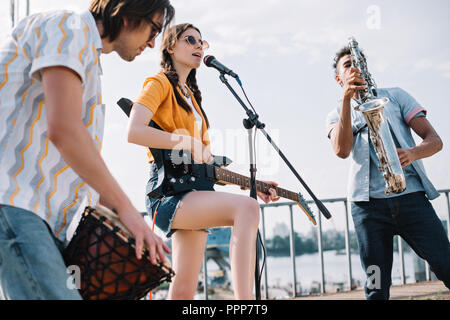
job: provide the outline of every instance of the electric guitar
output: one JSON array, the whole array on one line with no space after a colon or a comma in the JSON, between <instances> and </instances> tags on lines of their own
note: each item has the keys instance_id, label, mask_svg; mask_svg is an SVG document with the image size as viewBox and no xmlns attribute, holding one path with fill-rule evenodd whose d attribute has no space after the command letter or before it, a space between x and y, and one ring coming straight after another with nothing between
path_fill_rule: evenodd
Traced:
<instances>
[{"instance_id":1,"label":"electric guitar","mask_svg":"<svg viewBox=\"0 0 450 320\"><path fill-rule=\"evenodd\" d=\"M196 163L193 159L190 152L185 150L175 150L157 149L149 148L158 167L158 183L148 195L150 198L161 198L193 190L202 191L214 191L214 185L234 185L250 189L251 185L251 178L238 174L224 168L232 162L227 157L215 156L212 164ZM275 189L278 196L296 202L312 223L317 226L316 221L311 209L302 195L298 193L274 186L264 182L256 180L256 190L268 194L270 188ZM130 115L132 104L130 100L123 98L117 103L128 116ZM158 128L158 126L152 121L150 126Z\"/></svg>"},{"instance_id":2,"label":"electric guitar","mask_svg":"<svg viewBox=\"0 0 450 320\"><path fill-rule=\"evenodd\" d=\"M173 150L151 149L152 154L155 158L162 159L162 165L158 170L158 183L147 196L154 198L160 198L192 190L203 191L214 191L214 185L234 185L250 189L251 185L251 178L233 172L222 167L232 163L228 158L215 156L213 164L195 163L191 157L191 152L184 150ZM302 195L282 188L276 187L267 183L256 180L256 190L268 194L271 187L276 190L278 196L296 202L315 226L316 222L311 210Z\"/></svg>"}]
</instances>

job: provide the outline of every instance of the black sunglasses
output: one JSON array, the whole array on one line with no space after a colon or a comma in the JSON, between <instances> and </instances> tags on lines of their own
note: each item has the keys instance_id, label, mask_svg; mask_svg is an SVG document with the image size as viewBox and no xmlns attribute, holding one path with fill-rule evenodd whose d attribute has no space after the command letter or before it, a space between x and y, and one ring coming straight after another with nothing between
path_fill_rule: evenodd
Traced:
<instances>
[{"instance_id":1,"label":"black sunglasses","mask_svg":"<svg viewBox=\"0 0 450 320\"><path fill-rule=\"evenodd\" d=\"M197 42L199 43L203 50L205 50L209 48L209 43L205 40L200 39L197 41L194 36L190 35L188 35L184 38L190 45L194 46L198 43Z\"/></svg>"}]
</instances>

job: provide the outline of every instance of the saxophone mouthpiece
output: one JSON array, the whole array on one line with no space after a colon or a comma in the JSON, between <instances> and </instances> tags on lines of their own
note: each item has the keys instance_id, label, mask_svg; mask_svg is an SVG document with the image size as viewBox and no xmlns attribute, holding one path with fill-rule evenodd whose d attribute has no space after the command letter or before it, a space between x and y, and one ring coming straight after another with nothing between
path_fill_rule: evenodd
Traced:
<instances>
[{"instance_id":1,"label":"saxophone mouthpiece","mask_svg":"<svg viewBox=\"0 0 450 320\"><path fill-rule=\"evenodd\" d=\"M358 46L358 42L356 41L355 37L351 36L349 37L348 38L348 39L350 46L354 47Z\"/></svg>"}]
</instances>

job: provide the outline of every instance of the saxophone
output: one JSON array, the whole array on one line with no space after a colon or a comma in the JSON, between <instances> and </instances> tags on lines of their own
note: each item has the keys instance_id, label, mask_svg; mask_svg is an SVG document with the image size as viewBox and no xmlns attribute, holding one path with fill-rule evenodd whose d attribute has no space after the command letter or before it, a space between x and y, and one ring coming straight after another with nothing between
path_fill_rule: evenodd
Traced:
<instances>
[{"instance_id":1,"label":"saxophone","mask_svg":"<svg viewBox=\"0 0 450 320\"><path fill-rule=\"evenodd\" d=\"M378 170L382 173L386 183L385 190L386 195L393 193L398 194L406 190L406 182L389 126L384 114L384 106L389 102L389 98L377 98L377 87L371 75L368 71L366 60L361 53L358 46L358 42L353 37L349 37L349 46L352 66L360 70L363 77L367 83L367 89L358 91L358 96L361 102L354 110L362 112L364 116L369 129L369 135L380 164Z\"/></svg>"}]
</instances>

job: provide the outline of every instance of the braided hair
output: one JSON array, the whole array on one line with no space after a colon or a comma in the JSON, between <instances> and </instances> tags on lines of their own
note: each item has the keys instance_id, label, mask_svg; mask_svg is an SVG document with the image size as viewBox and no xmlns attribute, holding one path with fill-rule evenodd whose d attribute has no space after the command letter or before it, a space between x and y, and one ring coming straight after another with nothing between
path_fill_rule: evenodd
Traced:
<instances>
[{"instance_id":1,"label":"braided hair","mask_svg":"<svg viewBox=\"0 0 450 320\"><path fill-rule=\"evenodd\" d=\"M174 90L177 102L180 106L188 112L192 112L192 108L182 97L176 88L177 88L179 81L179 77L174 67L171 55L169 54L168 49L174 47L176 43L185 31L191 28L199 32L200 33L199 29L191 24L185 23L187 24L180 24L172 27L165 32L161 47L162 53L162 57L161 66L165 75L166 75ZM196 70L194 67L190 72L187 78L186 84L193 94L198 105L206 122L207 127L209 130L209 121L202 107L202 97L201 92L198 87L196 76Z\"/></svg>"}]
</instances>

